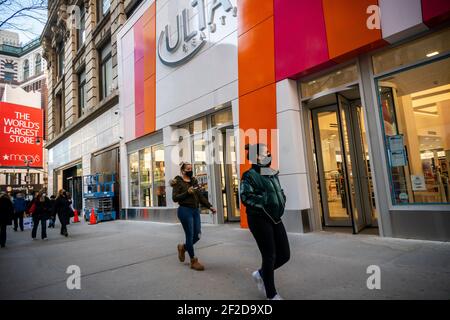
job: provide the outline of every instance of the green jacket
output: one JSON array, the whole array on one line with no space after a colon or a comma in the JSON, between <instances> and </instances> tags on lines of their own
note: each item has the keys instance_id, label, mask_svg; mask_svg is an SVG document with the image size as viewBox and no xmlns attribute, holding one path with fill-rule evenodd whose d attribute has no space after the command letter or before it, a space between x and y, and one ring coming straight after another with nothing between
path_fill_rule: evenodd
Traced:
<instances>
[{"instance_id":1,"label":"green jacket","mask_svg":"<svg viewBox=\"0 0 450 320\"><path fill-rule=\"evenodd\" d=\"M261 175L259 166L253 164L252 168L245 172L242 176L240 188L240 196L243 203L246 207L247 214L266 214L276 224L280 222L285 209L286 197L278 179L278 171L268 168L270 175Z\"/></svg>"}]
</instances>

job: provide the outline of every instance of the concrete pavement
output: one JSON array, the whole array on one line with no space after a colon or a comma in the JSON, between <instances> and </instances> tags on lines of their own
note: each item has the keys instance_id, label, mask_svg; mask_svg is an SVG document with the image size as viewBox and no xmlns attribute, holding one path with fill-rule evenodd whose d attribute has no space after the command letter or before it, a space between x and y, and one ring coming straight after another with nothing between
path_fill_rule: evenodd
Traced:
<instances>
[{"instance_id":1,"label":"concrete pavement","mask_svg":"<svg viewBox=\"0 0 450 320\"><path fill-rule=\"evenodd\" d=\"M240 229L237 224L216 226L204 225L202 238L196 247L196 253L206 267L205 272L196 272L177 261L176 244L184 239L180 224L164 224L128 221L113 221L90 226L85 222L69 225L69 238L60 237L58 228L48 230L49 241L31 240L31 231L15 232L9 226L7 248L0 250L0 299L222 299L226 300L263 299L251 279L251 274L260 264L259 252L249 231ZM450 299L450 243L380 238L376 236L321 232L301 235L290 234L291 261L275 273L278 291L286 299ZM66 270L69 265L78 265L81 270L81 290L68 290L66 284L67 277ZM369 276L366 272L368 265L378 265L381 270L381 290L368 290L366 283Z\"/></svg>"}]
</instances>

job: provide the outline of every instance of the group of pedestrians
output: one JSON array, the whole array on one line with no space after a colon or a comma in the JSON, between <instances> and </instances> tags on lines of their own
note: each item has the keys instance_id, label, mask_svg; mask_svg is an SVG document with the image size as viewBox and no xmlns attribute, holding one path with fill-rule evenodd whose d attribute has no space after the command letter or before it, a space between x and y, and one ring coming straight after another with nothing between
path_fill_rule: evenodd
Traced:
<instances>
[{"instance_id":1,"label":"group of pedestrians","mask_svg":"<svg viewBox=\"0 0 450 320\"><path fill-rule=\"evenodd\" d=\"M41 236L42 240L47 240L47 221L49 221L48 228L55 228L56 218L58 216L61 226L60 234L68 238L67 224L70 224L70 219L73 215L71 195L63 189L58 192L58 196L53 195L49 198L46 193L45 188L34 194L33 198L28 202L22 193L16 194L15 198L11 199L10 195L4 192L0 194L0 245L3 249L6 245L6 236L7 226L14 224L13 231L24 230L24 216L31 215L33 223L31 234L32 239L35 240L37 235L37 230L41 225Z\"/></svg>"},{"instance_id":2,"label":"group of pedestrians","mask_svg":"<svg viewBox=\"0 0 450 320\"><path fill-rule=\"evenodd\" d=\"M255 271L251 275L261 293L271 300L283 300L275 288L274 271L284 265L290 258L290 251L288 239L285 228L281 219L285 209L286 197L278 179L278 172L271 168L272 157L266 145L262 144L246 145L247 158L252 164L251 168L242 174L240 189L240 199L245 206L248 219L248 225L261 254L262 260L261 268ZM185 234L185 242L177 246L179 262L184 262L186 251L190 258L190 267L198 272L205 269L195 254L194 245L200 240L201 232L200 206L207 207L214 215L217 211L209 202L193 173L191 163L181 163L180 174L170 181L173 190L172 195L173 201L179 204L177 213ZM0 195L0 204L1 246L5 247L6 237L6 227L14 217L14 231L20 226L23 231L23 215L25 210L32 215L33 221L32 238L36 240L36 235L39 224L41 225L41 236L43 240L47 240L46 227L46 220L50 220L50 227L54 227L57 214L61 225L61 235L68 237L67 227L73 214L70 195L64 190L60 190L57 197L48 198L45 190L41 190L34 198L28 208L21 197L17 197L13 204L7 194Z\"/></svg>"},{"instance_id":3,"label":"group of pedestrians","mask_svg":"<svg viewBox=\"0 0 450 320\"><path fill-rule=\"evenodd\" d=\"M272 155L265 144L246 145L247 158L252 164L251 168L242 174L240 190L240 198L246 208L249 229L254 237L262 257L262 267L252 273L252 277L261 293L270 300L283 300L277 292L274 279L274 271L284 265L290 258L290 249L287 234L281 218L285 210L286 197L278 179L278 171L271 169ZM178 257L181 263L185 261L185 253L187 252L190 258L190 268L201 272L206 268L200 263L194 252L194 244L198 242L201 234L200 211L200 205L209 209L215 214L216 210L202 193L202 189L199 185L198 180L194 177L191 164L182 162L180 166L180 174L170 181L173 190L172 195L173 201L179 203L178 216L185 234L185 242L177 245Z\"/></svg>"}]
</instances>

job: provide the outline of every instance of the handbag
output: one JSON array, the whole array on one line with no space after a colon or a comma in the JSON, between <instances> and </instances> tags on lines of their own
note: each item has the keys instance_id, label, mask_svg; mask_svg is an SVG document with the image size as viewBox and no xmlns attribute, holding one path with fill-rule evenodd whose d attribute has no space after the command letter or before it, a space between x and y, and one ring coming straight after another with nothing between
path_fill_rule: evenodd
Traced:
<instances>
[{"instance_id":1,"label":"handbag","mask_svg":"<svg viewBox=\"0 0 450 320\"><path fill-rule=\"evenodd\" d=\"M29 210L29 214L31 214L31 215L35 212L36 206L34 202L33 203L30 208Z\"/></svg>"}]
</instances>

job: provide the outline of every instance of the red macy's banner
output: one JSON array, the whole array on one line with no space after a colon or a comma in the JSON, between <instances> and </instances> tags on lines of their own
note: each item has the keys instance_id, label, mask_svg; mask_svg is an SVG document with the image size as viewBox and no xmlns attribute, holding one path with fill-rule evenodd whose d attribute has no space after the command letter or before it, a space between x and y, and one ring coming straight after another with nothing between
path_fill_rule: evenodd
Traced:
<instances>
[{"instance_id":1,"label":"red macy's banner","mask_svg":"<svg viewBox=\"0 0 450 320\"><path fill-rule=\"evenodd\" d=\"M34 108L10 103L0 102L0 167L26 167L25 160L30 160L29 166L42 168L43 164L43 148L42 144L43 128L43 114L41 109ZM36 140L38 136L41 142L37 145Z\"/></svg>"}]
</instances>

